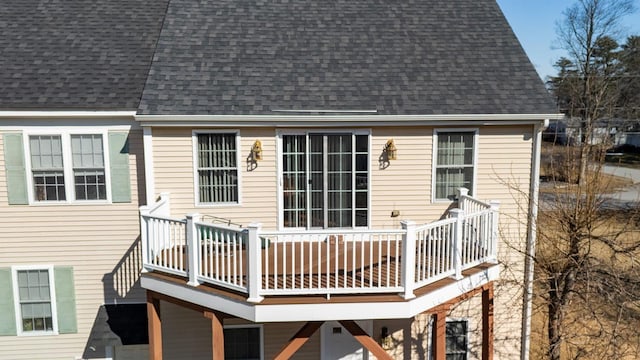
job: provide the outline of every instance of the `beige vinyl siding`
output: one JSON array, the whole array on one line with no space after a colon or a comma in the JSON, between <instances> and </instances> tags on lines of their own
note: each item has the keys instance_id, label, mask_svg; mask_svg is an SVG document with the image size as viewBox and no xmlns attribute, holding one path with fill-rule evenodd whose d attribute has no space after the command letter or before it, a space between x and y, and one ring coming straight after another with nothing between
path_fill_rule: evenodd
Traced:
<instances>
[{"instance_id":1,"label":"beige vinyl siding","mask_svg":"<svg viewBox=\"0 0 640 360\"><path fill-rule=\"evenodd\" d=\"M240 143L238 164L241 181L240 200L242 204L204 206L196 207L196 193L194 187L194 175L192 128L153 128L154 173L156 193L170 192L171 210L172 216L181 217L188 213L196 212L228 219L236 223L247 224L256 221L261 222L265 228L275 228L277 219L276 202L276 175L275 166L276 142L274 129L239 129ZM257 162L255 169L251 169L247 161L252 145L257 140L262 141L263 159ZM216 130L208 128L194 129L210 132Z\"/></svg>"},{"instance_id":2,"label":"beige vinyl siding","mask_svg":"<svg viewBox=\"0 0 640 360\"><path fill-rule=\"evenodd\" d=\"M417 127L415 128L374 128L372 132L371 177L372 219L372 227L393 228L399 228L401 220L410 220L421 223L437 220L447 205L439 205L431 206L431 189L432 139L433 129L428 127ZM393 139L397 149L397 160L390 160L386 168L381 167L379 160L388 139ZM391 213L395 210L399 212L399 216L391 218Z\"/></svg>"},{"instance_id":3,"label":"beige vinyl siding","mask_svg":"<svg viewBox=\"0 0 640 360\"><path fill-rule=\"evenodd\" d=\"M138 188L144 184L137 177L143 173L142 131L136 130L130 132L130 169L132 196L132 203L89 205L78 204L56 205L8 205L2 138L0 135L0 230L0 267L10 267L16 265L59 265L72 266L74 271L78 333L50 336L0 336L0 359L72 359L80 357L104 357L104 344L102 340L106 324L98 319L100 306L106 303L145 302L144 292L137 284L140 268L138 201L139 195ZM90 339L90 332L100 335Z\"/></svg>"}]
</instances>

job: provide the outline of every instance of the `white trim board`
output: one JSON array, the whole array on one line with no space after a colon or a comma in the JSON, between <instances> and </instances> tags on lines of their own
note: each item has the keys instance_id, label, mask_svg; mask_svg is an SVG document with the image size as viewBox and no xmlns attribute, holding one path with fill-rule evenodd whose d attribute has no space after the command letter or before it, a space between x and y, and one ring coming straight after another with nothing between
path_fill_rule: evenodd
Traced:
<instances>
[{"instance_id":1,"label":"white trim board","mask_svg":"<svg viewBox=\"0 0 640 360\"><path fill-rule=\"evenodd\" d=\"M208 308L215 303L215 309L222 312L254 322L283 322L308 321L390 319L404 319L413 317L425 311L499 278L499 265L495 265L487 269L450 284L441 287L429 293L408 301L388 302L332 303L324 304L298 304L264 305L238 301L181 284L165 281L149 275L141 277L141 286L146 289Z\"/></svg>"},{"instance_id":2,"label":"white trim board","mask_svg":"<svg viewBox=\"0 0 640 360\"><path fill-rule=\"evenodd\" d=\"M250 127L303 127L307 128L324 127L400 126L470 126L493 125L517 125L545 123L549 120L556 120L564 118L564 114L460 114L456 115L136 115L135 119L143 126L155 126L172 127L181 126Z\"/></svg>"}]
</instances>

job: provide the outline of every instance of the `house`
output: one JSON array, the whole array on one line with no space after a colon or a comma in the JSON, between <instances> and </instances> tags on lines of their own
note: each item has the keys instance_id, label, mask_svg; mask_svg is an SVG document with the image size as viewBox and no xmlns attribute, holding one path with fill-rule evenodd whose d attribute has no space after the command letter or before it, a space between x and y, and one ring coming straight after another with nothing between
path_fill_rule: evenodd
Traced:
<instances>
[{"instance_id":1,"label":"house","mask_svg":"<svg viewBox=\"0 0 640 360\"><path fill-rule=\"evenodd\" d=\"M633 131L638 122L634 119L612 118L603 118L593 122L589 143L592 145L603 145L611 147L627 146L632 147L638 147L640 144L640 138L637 131ZM566 144L571 145L580 143L585 131L582 127L582 120L578 117L569 117L556 121L552 121L543 133L543 140L563 145Z\"/></svg>"},{"instance_id":2,"label":"house","mask_svg":"<svg viewBox=\"0 0 640 360\"><path fill-rule=\"evenodd\" d=\"M4 16L1 40L11 55L0 59L0 119L0 254L0 307L0 358L222 359L349 358L517 358L528 349L531 266L521 252L533 251L540 142L547 121L560 117L495 1L379 0L322 1L169 1L71 0L63 3L23 1Z\"/></svg>"}]
</instances>

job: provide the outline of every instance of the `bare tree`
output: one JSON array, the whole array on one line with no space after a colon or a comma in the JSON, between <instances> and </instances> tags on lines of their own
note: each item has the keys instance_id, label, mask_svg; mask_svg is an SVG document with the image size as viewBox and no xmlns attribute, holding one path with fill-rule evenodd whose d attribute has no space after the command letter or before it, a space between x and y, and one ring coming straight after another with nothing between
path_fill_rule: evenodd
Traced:
<instances>
[{"instance_id":1,"label":"bare tree","mask_svg":"<svg viewBox=\"0 0 640 360\"><path fill-rule=\"evenodd\" d=\"M553 181L564 182L565 186L546 193L540 205L537 227L537 251L525 254L536 265L535 302L544 317L544 350L536 355L552 360L573 359L639 359L640 338L636 329L640 313L640 203L619 203L606 196L611 186L603 172L606 147L610 145L601 139L594 139L596 121L614 118L621 103L618 81L622 72L617 52L621 18L633 11L633 0L578 0L565 13L565 18L558 28L559 40L570 57L558 61L560 75L551 81L551 87L568 117L579 121L580 137L575 146L556 147L547 159L547 174Z\"/></svg>"},{"instance_id":2,"label":"bare tree","mask_svg":"<svg viewBox=\"0 0 640 360\"><path fill-rule=\"evenodd\" d=\"M575 4L566 10L564 21L558 24L558 37L562 48L568 52L569 60L573 63L578 81L573 81L573 86L568 94L571 99L567 113L570 118L577 118L580 122L581 135L579 140L583 144L591 142L594 134L594 122L604 117L611 117L611 111L618 102L618 95L616 88L615 64L614 59L602 56L621 33L620 24L621 19L633 11L633 0L578 0ZM591 150L591 146L581 146L579 156L580 160L578 181L583 182L589 162Z\"/></svg>"}]
</instances>

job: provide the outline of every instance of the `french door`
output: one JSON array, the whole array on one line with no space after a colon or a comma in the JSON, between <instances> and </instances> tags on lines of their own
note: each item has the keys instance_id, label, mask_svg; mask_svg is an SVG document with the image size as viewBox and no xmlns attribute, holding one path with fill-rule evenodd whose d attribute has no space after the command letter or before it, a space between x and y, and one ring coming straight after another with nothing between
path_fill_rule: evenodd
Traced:
<instances>
[{"instance_id":1,"label":"french door","mask_svg":"<svg viewBox=\"0 0 640 360\"><path fill-rule=\"evenodd\" d=\"M368 135L345 133L335 134L310 133L302 135L282 135L283 191L283 227L308 228L347 228L368 226L369 208L368 204L369 172Z\"/></svg>"}]
</instances>

